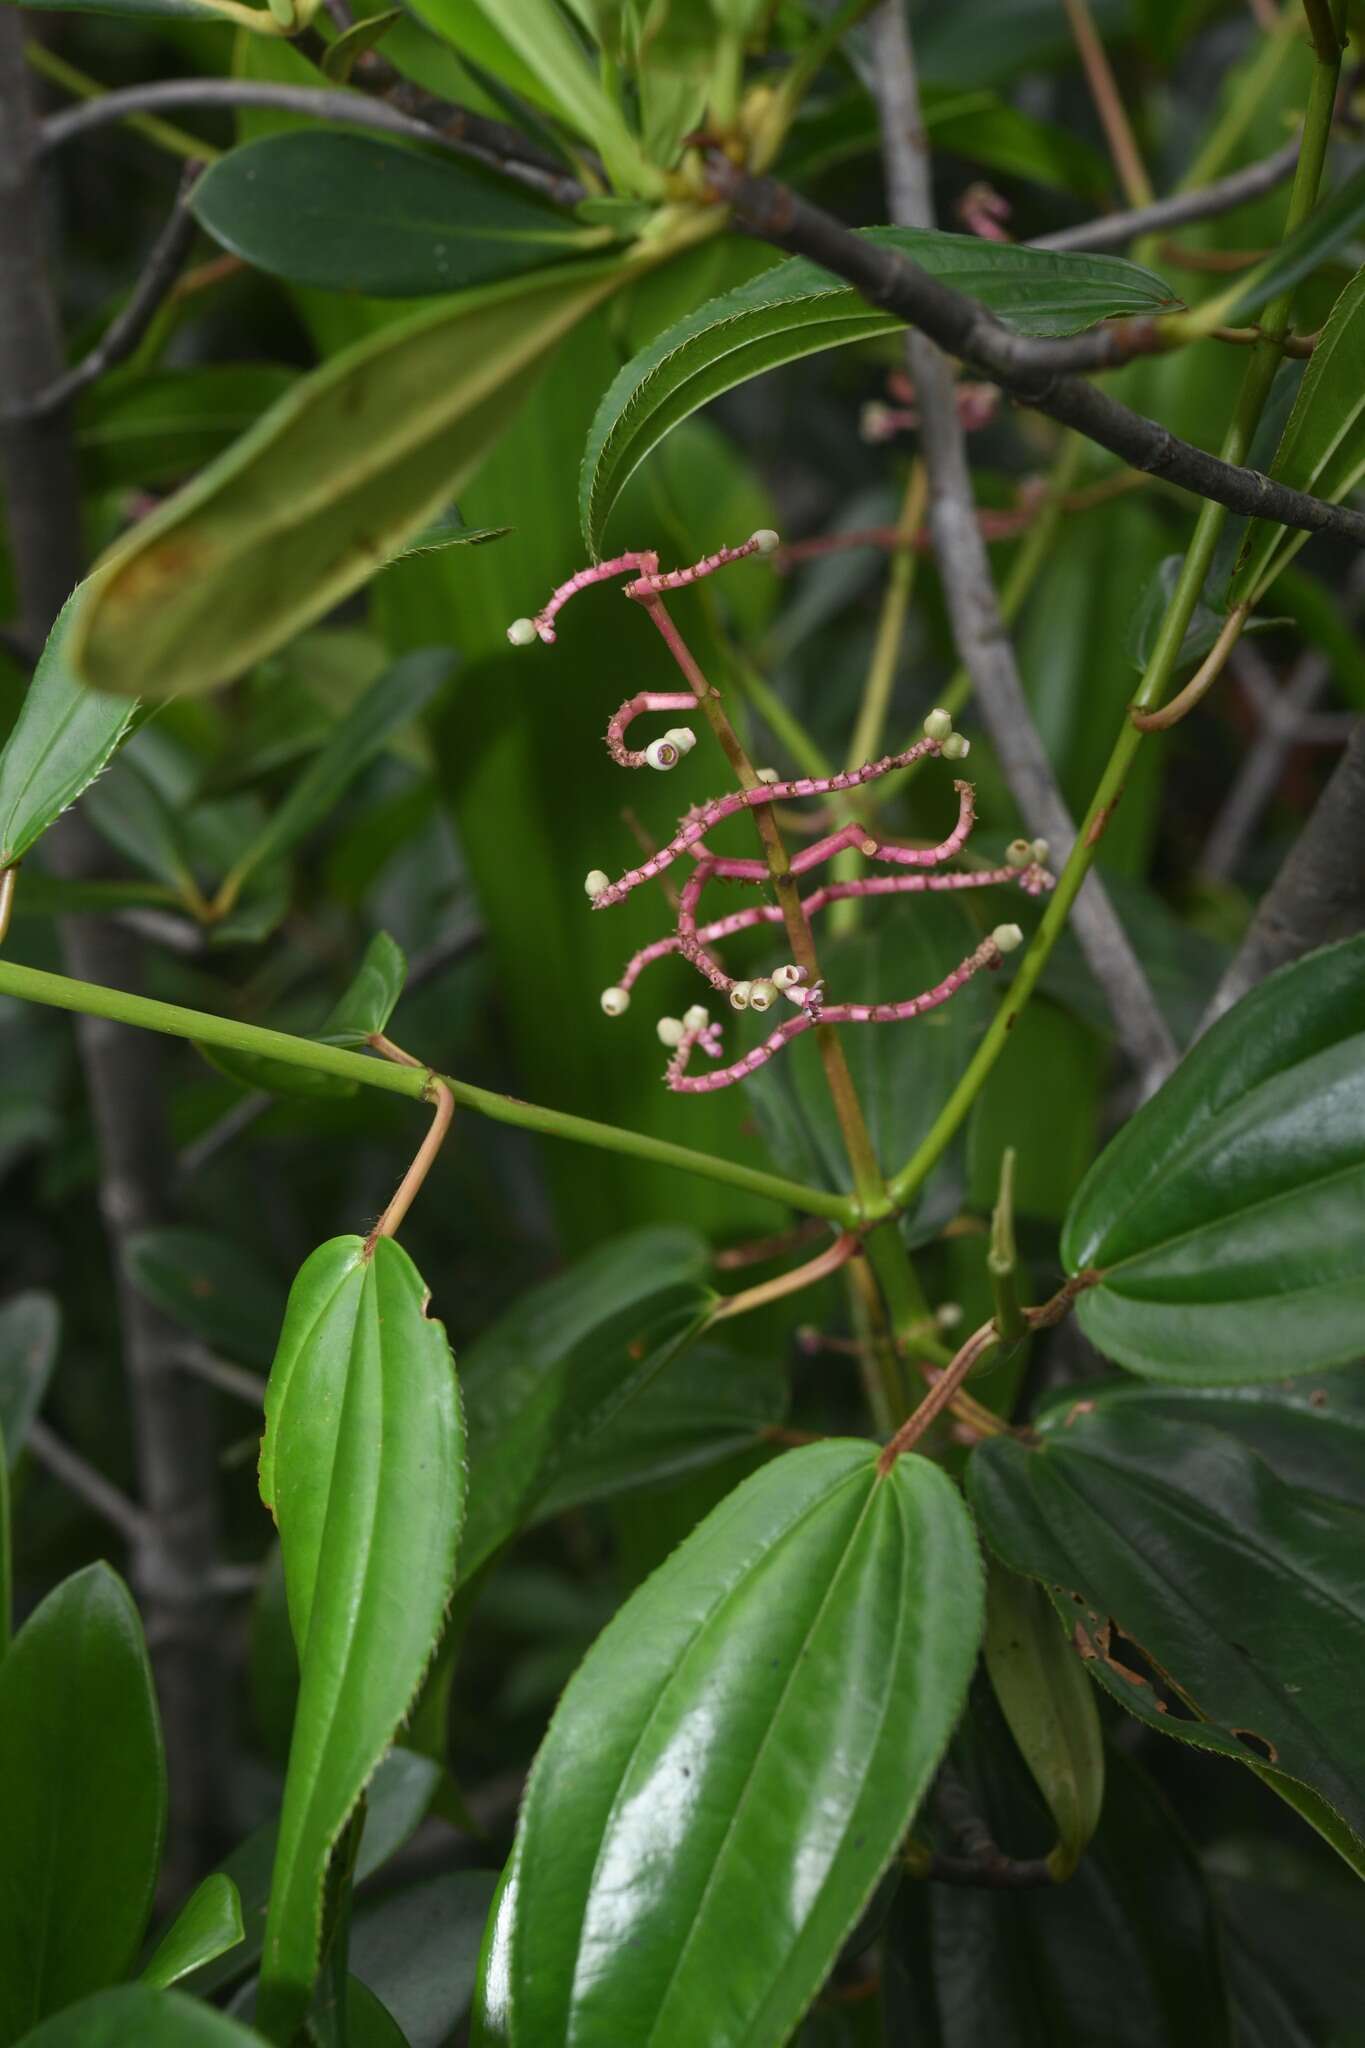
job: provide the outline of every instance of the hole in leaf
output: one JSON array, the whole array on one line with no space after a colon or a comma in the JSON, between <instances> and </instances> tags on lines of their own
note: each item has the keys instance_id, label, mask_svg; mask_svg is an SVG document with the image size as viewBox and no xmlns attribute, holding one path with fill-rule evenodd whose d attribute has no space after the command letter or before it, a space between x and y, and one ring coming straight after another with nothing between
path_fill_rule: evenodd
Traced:
<instances>
[{"instance_id":1,"label":"hole in leaf","mask_svg":"<svg viewBox=\"0 0 1365 2048\"><path fill-rule=\"evenodd\" d=\"M1275 1744L1267 1738L1253 1731L1235 1728L1229 1731L1243 1746L1253 1751L1263 1762L1275 1763L1278 1759L1278 1750Z\"/></svg>"}]
</instances>

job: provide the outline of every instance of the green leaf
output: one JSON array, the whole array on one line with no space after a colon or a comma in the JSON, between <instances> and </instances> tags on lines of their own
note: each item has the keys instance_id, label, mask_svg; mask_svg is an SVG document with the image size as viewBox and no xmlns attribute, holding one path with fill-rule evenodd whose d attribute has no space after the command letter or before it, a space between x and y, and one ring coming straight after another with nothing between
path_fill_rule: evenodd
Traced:
<instances>
[{"instance_id":1,"label":"green leaf","mask_svg":"<svg viewBox=\"0 0 1365 2048\"><path fill-rule=\"evenodd\" d=\"M981 1626L980 1563L958 1492L938 1468L912 1455L879 1478L875 1445L834 1438L776 1459L734 1491L620 1610L569 1683L533 1769L485 1960L474 2042L694 2040L711 2048L784 2042L826 1975L905 1831L952 1730L975 1659Z\"/></svg>"},{"instance_id":2,"label":"green leaf","mask_svg":"<svg viewBox=\"0 0 1365 2048\"><path fill-rule=\"evenodd\" d=\"M646 162L621 113L598 79L583 47L552 0L521 0L511 9L501 0L473 0L473 6L535 81L546 104L599 150L615 184L646 194L658 194L663 188L662 174ZM478 51L470 44L469 5L454 4L453 19L445 20L451 0L427 0L420 10L431 25L444 30L461 53L474 57Z\"/></svg>"},{"instance_id":3,"label":"green leaf","mask_svg":"<svg viewBox=\"0 0 1365 2048\"><path fill-rule=\"evenodd\" d=\"M73 11L109 15L124 19L171 17L202 23L230 22L260 34L275 36L281 32L268 8L242 4L234 5L232 0L221 6L214 0L24 0L42 11Z\"/></svg>"},{"instance_id":4,"label":"green leaf","mask_svg":"<svg viewBox=\"0 0 1365 2048\"><path fill-rule=\"evenodd\" d=\"M780 1419L787 1401L781 1372L696 1342L715 1301L703 1278L710 1258L702 1240L685 1230L655 1226L612 1240L556 1278L531 1290L472 1346L462 1365L471 1465L469 1517L460 1558L465 1579L517 1530L585 1500L607 1497L712 1462L754 1441L764 1424Z\"/></svg>"},{"instance_id":5,"label":"green leaf","mask_svg":"<svg viewBox=\"0 0 1365 2048\"><path fill-rule=\"evenodd\" d=\"M1095 1269L1103 1277L1079 1301L1077 1313L1090 1340L1121 1364L1150 1377L1208 1382L1268 1379L1345 1363L1361 1356L1365 1282L1359 1255L1359 1215L1365 1191L1365 936L1323 949L1271 976L1215 1024L1153 1099L1136 1113L1097 1161L1077 1193L1063 1234L1063 1257L1070 1274Z\"/></svg>"},{"instance_id":6,"label":"green leaf","mask_svg":"<svg viewBox=\"0 0 1365 2048\"><path fill-rule=\"evenodd\" d=\"M54 1368L61 1329L61 1312L56 1297L35 1289L13 1296L0 1310L0 1437L11 1470L22 1451L28 1427L42 1404Z\"/></svg>"},{"instance_id":7,"label":"green leaf","mask_svg":"<svg viewBox=\"0 0 1365 2048\"><path fill-rule=\"evenodd\" d=\"M321 68L327 78L338 84L348 83L357 58L375 48L393 25L405 18L402 9L391 9L354 22L328 46L322 57Z\"/></svg>"},{"instance_id":8,"label":"green leaf","mask_svg":"<svg viewBox=\"0 0 1365 2048\"><path fill-rule=\"evenodd\" d=\"M258 268L300 284L379 297L414 297L455 292L524 273L602 244L608 237L479 166L449 156L429 155L392 141L364 135L304 128L250 142L217 160L194 188L191 207L200 223L225 249Z\"/></svg>"},{"instance_id":9,"label":"green leaf","mask_svg":"<svg viewBox=\"0 0 1365 2048\"><path fill-rule=\"evenodd\" d=\"M163 485L186 475L216 457L298 381L296 371L269 363L232 363L116 374L99 379L82 393L76 408L76 441L87 490Z\"/></svg>"},{"instance_id":10,"label":"green leaf","mask_svg":"<svg viewBox=\"0 0 1365 2048\"><path fill-rule=\"evenodd\" d=\"M185 1903L141 1972L142 1982L161 1988L172 1986L194 1970L212 1962L244 1942L244 1927L240 1897L234 1882L225 1873L216 1872L205 1878Z\"/></svg>"},{"instance_id":11,"label":"green leaf","mask_svg":"<svg viewBox=\"0 0 1365 2048\"><path fill-rule=\"evenodd\" d=\"M458 492L516 409L531 376L566 332L626 278L623 265L607 263L557 268L554 272L479 288L383 328L332 358L293 388L242 439L105 553L71 613L67 658L79 678L103 690L164 696L220 684L252 664L359 586Z\"/></svg>"},{"instance_id":12,"label":"green leaf","mask_svg":"<svg viewBox=\"0 0 1365 2048\"><path fill-rule=\"evenodd\" d=\"M86 799L86 814L103 837L136 865L192 902L199 896L185 842L182 821L155 782L126 751L91 788Z\"/></svg>"},{"instance_id":13,"label":"green leaf","mask_svg":"<svg viewBox=\"0 0 1365 2048\"><path fill-rule=\"evenodd\" d=\"M972 1453L968 1487L985 1539L1014 1568L1058 1589L1092 1673L1126 1708L1165 1732L1249 1763L1360 1869L1365 1851L1365 1746L1355 1674L1365 1650L1365 1591L1359 1570L1361 1511L1330 1497L1286 1484L1253 1449L1221 1429L1151 1411L1143 1401L1112 1408L1081 1400L1046 1421L1037 1449L1000 1438Z\"/></svg>"},{"instance_id":14,"label":"green leaf","mask_svg":"<svg viewBox=\"0 0 1365 2048\"><path fill-rule=\"evenodd\" d=\"M168 1226L133 1233L125 1243L126 1270L133 1285L162 1311L228 1357L247 1364L269 1364L284 1303L284 1291L276 1276L234 1242L206 1231Z\"/></svg>"},{"instance_id":15,"label":"green leaf","mask_svg":"<svg viewBox=\"0 0 1365 2048\"><path fill-rule=\"evenodd\" d=\"M1057 1827L1058 1842L1048 1859L1058 1880L1071 1876L1097 1827L1104 1801L1105 1763L1102 1736L1093 1693L1079 1657L1066 1639L1046 1595L1034 1583L991 1562L987 1577L987 1617L983 1654L990 1680L1005 1720Z\"/></svg>"},{"instance_id":16,"label":"green leaf","mask_svg":"<svg viewBox=\"0 0 1365 2048\"><path fill-rule=\"evenodd\" d=\"M324 1043L355 1049L365 1046L374 1034L383 1034L400 997L407 974L407 958L388 932L380 931L371 939L355 976L316 1035Z\"/></svg>"},{"instance_id":17,"label":"green leaf","mask_svg":"<svg viewBox=\"0 0 1365 2048\"><path fill-rule=\"evenodd\" d=\"M326 1243L306 1261L292 1288L268 1389L260 1469L261 1494L279 1525L290 1619L300 1657L300 1688L284 1794L262 1965L261 2014L266 2031L280 2034L301 2023L318 1969L327 1860L361 1793L417 1694L452 1592L464 1493L464 1436L453 1364L443 1328L426 1317L426 1290L408 1255L392 1240L344 1237Z\"/></svg>"},{"instance_id":18,"label":"green leaf","mask_svg":"<svg viewBox=\"0 0 1365 2048\"><path fill-rule=\"evenodd\" d=\"M504 537L514 530L507 526L475 528L464 526L457 512L424 528L391 557L389 566L416 556L444 551L452 547L481 545Z\"/></svg>"},{"instance_id":19,"label":"green leaf","mask_svg":"<svg viewBox=\"0 0 1365 2048\"><path fill-rule=\"evenodd\" d=\"M279 859L329 816L344 790L393 735L419 715L450 678L454 658L448 650L433 648L403 655L368 688L335 727L262 832L239 857L223 887L230 899L256 869Z\"/></svg>"},{"instance_id":20,"label":"green leaf","mask_svg":"<svg viewBox=\"0 0 1365 2048\"><path fill-rule=\"evenodd\" d=\"M496 1881L490 1871L461 1870L449 1872L357 1904L352 1921L349 1950L350 1969L381 1998L412 2048L443 2048L467 2011L473 1994L481 1942Z\"/></svg>"},{"instance_id":21,"label":"green leaf","mask_svg":"<svg viewBox=\"0 0 1365 2048\"><path fill-rule=\"evenodd\" d=\"M70 660L69 634L84 585L65 604L49 635L14 726L0 753L0 869L15 864L102 771L127 731L137 706L96 694L80 681Z\"/></svg>"},{"instance_id":22,"label":"green leaf","mask_svg":"<svg viewBox=\"0 0 1365 2048\"><path fill-rule=\"evenodd\" d=\"M1356 1374L1333 1375L1261 1385L1187 1387L1116 1384L1084 1389L1086 1399L1097 1410L1136 1408L1143 1414L1179 1424L1211 1427L1230 1435L1261 1456L1287 1485L1365 1509L1365 1386ZM1057 1411L1071 1412L1078 1395L1074 1386L1057 1400Z\"/></svg>"},{"instance_id":23,"label":"green leaf","mask_svg":"<svg viewBox=\"0 0 1365 2048\"><path fill-rule=\"evenodd\" d=\"M441 1767L431 1759L397 1747L386 1754L366 1789L366 1815L355 1871L357 1885L380 1868L408 1840L426 1816L441 1777ZM197 1996L207 1998L244 1975L259 1961L263 1947L271 1877L278 1834L277 1824L271 1820L254 1831L224 1860L223 1873L235 1884L241 1900L245 1934L243 1944L195 1970L186 1985Z\"/></svg>"},{"instance_id":24,"label":"green leaf","mask_svg":"<svg viewBox=\"0 0 1365 2048\"><path fill-rule=\"evenodd\" d=\"M1088 1852L1064 1886L1008 1892L934 1884L903 1884L891 1912L886 1948L887 2043L902 2048L1157 2048L1252 2048L1231 2028L1219 1916L1197 1852L1154 1785L1122 1752L1111 1751L1104 1813ZM953 1755L974 1811L982 1813L994 1837L1013 1855L1029 1854L1046 1824L1004 1751L1009 1739L975 1701Z\"/></svg>"},{"instance_id":25,"label":"green leaf","mask_svg":"<svg viewBox=\"0 0 1365 2048\"><path fill-rule=\"evenodd\" d=\"M1337 503L1365 476L1365 395L1359 370L1365 342L1365 268L1361 269L1338 297L1311 356L1269 472L1274 480ZM1271 522L1255 521L1249 529L1230 590L1230 605L1248 601L1298 553L1307 535L1291 534Z\"/></svg>"},{"instance_id":26,"label":"green leaf","mask_svg":"<svg viewBox=\"0 0 1365 2048\"><path fill-rule=\"evenodd\" d=\"M1334 256L1355 234L1365 220L1365 166L1360 167L1308 217L1299 228L1284 240L1268 261L1249 274L1224 316L1225 324L1239 324Z\"/></svg>"},{"instance_id":27,"label":"green leaf","mask_svg":"<svg viewBox=\"0 0 1365 2048\"><path fill-rule=\"evenodd\" d=\"M925 87L922 93L923 122L933 151L952 153L1005 176L1026 178L1043 186L1099 201L1107 197L1112 175L1103 155L1071 130L1024 113L989 92ZM876 108L867 94L853 93L831 104L802 111L791 132L778 169L785 182L799 186L853 159L875 156L881 144Z\"/></svg>"},{"instance_id":28,"label":"green leaf","mask_svg":"<svg viewBox=\"0 0 1365 2048\"><path fill-rule=\"evenodd\" d=\"M352 1975L347 1981L346 2018L344 2030L338 2029L336 2039L340 2048L412 2048L410 2043L385 2005L361 1980Z\"/></svg>"},{"instance_id":29,"label":"green leaf","mask_svg":"<svg viewBox=\"0 0 1365 2048\"><path fill-rule=\"evenodd\" d=\"M42 2018L126 1974L136 1954L153 1900L165 1822L166 1783L154 1690L140 1622L127 1588L107 1566L95 1563L62 1582L27 1619L0 1666L0 1753L5 1759L4 1827L0 1831L0 2043L14 2043Z\"/></svg>"},{"instance_id":30,"label":"green leaf","mask_svg":"<svg viewBox=\"0 0 1365 2048\"><path fill-rule=\"evenodd\" d=\"M176 1992L166 1992L138 1984L105 1989L54 2016L23 2038L22 2048L259 2048L259 2036L233 2019Z\"/></svg>"},{"instance_id":31,"label":"green leaf","mask_svg":"<svg viewBox=\"0 0 1365 2048\"><path fill-rule=\"evenodd\" d=\"M596 551L612 506L630 475L673 427L711 400L764 372L823 350L896 330L904 323L871 307L850 287L804 258L795 258L704 304L656 338L626 364L603 397L589 435L580 478L580 518L587 545ZM982 301L999 317L1027 335L1050 336L1074 333L1110 316L1147 314L1172 304L1169 288L1157 276L1119 258L1042 251L968 236L880 227L863 231L868 241L908 256L931 275Z\"/></svg>"}]
</instances>

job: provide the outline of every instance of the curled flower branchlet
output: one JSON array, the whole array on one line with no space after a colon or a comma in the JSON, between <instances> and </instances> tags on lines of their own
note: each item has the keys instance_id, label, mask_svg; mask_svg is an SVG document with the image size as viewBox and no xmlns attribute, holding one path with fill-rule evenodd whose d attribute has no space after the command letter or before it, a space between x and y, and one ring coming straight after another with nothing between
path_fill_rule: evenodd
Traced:
<instances>
[{"instance_id":1,"label":"curled flower branchlet","mask_svg":"<svg viewBox=\"0 0 1365 2048\"><path fill-rule=\"evenodd\" d=\"M630 1006L633 986L646 966L672 953L683 957L733 1010L764 1016L787 1005L791 1010L759 1044L725 1065L720 1026L702 1003L657 1021L657 1037L670 1054L664 1080L675 1093L708 1093L741 1081L817 1024L902 1023L942 1005L978 973L995 970L1024 941L1020 925L1003 922L935 986L895 1003L832 1003L804 966L786 962L762 977L730 976L713 947L744 930L785 921L780 907L758 903L705 923L698 920L702 893L713 880L765 885L771 877L765 860L716 855L706 845L706 834L742 811L852 791L923 758L962 761L970 749L946 710L933 709L924 720L924 737L903 751L830 776L781 779L772 769L758 773L755 784L690 808L670 842L615 879L595 867L583 884L593 910L609 908L686 856L695 864L679 895L675 930L638 951L600 999L604 1015L618 1019ZM929 847L902 845L856 819L808 843L790 861L790 874L800 879L849 849L894 871L825 883L800 900L807 919L834 902L865 897L1012 885L1035 897L1053 888L1046 841L1015 839L1007 848L1003 867L949 871L945 865L963 850L975 822L973 785L957 780L958 819L942 841ZM775 552L779 537L765 528L739 547L723 549L686 568L662 573L653 551L634 551L581 571L557 588L541 612L508 628L512 644L554 643L556 615L576 592L613 577L631 575L624 593L659 610L660 596L754 554ZM639 750L629 747L626 733L637 716L683 711L695 704L699 681L691 693L641 691L623 703L607 724L607 748L621 767L671 769L696 743L691 727L674 726ZM697 1047L716 1065L702 1074L688 1071Z\"/></svg>"}]
</instances>

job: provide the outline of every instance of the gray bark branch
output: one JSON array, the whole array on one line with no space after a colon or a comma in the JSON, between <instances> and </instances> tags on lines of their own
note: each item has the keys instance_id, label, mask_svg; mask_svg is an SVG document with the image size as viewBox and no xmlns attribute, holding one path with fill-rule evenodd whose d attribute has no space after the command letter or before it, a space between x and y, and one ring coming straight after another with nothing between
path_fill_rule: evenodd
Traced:
<instances>
[{"instance_id":1,"label":"gray bark branch","mask_svg":"<svg viewBox=\"0 0 1365 2048\"><path fill-rule=\"evenodd\" d=\"M921 416L920 440L929 481L929 525L957 647L972 680L976 702L1010 788L1030 831L1047 838L1060 860L1068 856L1077 835L1031 715L998 601L977 514L951 369L932 341L911 329L905 344ZM1103 887L1092 874L1079 894L1072 916L1077 938L1111 1009L1118 1037L1148 1087L1170 1069L1176 1050L1144 973ZM934 223L928 154L902 0L891 0L872 19L887 184L895 223L930 228Z\"/></svg>"}]
</instances>

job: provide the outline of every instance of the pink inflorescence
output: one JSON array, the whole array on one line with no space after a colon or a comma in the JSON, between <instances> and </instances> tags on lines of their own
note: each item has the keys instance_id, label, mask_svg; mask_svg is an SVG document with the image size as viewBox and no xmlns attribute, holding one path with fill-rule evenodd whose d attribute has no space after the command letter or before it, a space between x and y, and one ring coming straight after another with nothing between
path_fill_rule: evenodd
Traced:
<instances>
[{"instance_id":1,"label":"pink inflorescence","mask_svg":"<svg viewBox=\"0 0 1365 2048\"><path fill-rule=\"evenodd\" d=\"M698 1046L713 1062L723 1060L720 1027L701 1004L658 1022L659 1039L670 1051L665 1081L674 1092L703 1093L731 1085L762 1066L796 1038L818 1024L903 1022L945 1003L979 971L995 969L1023 940L1018 925L1001 924L937 985L897 1003L831 1003L804 968L790 963L755 981L733 978L712 948L742 930L783 921L776 905L757 904L708 922L698 921L702 893L712 880L765 884L770 878L765 860L722 857L708 850L705 836L731 815L779 802L839 794L929 757L959 762L969 750L946 711L935 710L926 718L924 737L903 751L847 772L781 781L769 770L754 785L691 808L668 844L613 881L602 869L590 872L584 886L594 909L609 908L686 856L694 863L680 894L674 931L637 952L600 1001L607 1016L620 1016L629 1007L634 984L648 964L678 953L736 1010L762 1014L784 1002L793 1009L762 1042L734 1061L698 1075L687 1070ZM909 847L879 836L863 823L851 822L805 846L790 861L793 876L808 874L849 848L896 871L825 884L802 899L808 917L839 900L1015 884L1035 898L1053 887L1045 841L1013 841L1000 868L945 871L945 863L962 851L974 824L972 785L957 780L958 818L948 835L934 847ZM778 536L763 529L740 547L722 549L689 567L661 574L655 553L634 551L580 572L559 587L541 612L508 628L513 645L554 641L556 615L575 592L612 577L632 575L625 594L659 612L662 595L756 553L773 554ZM669 768L695 743L690 727L673 728L639 752L626 743L627 728L640 714L678 712L697 702L695 694L641 691L621 705L608 724L606 744L620 766Z\"/></svg>"}]
</instances>

